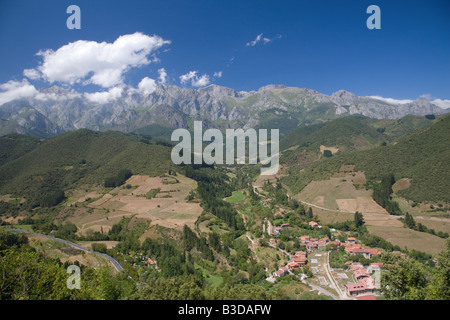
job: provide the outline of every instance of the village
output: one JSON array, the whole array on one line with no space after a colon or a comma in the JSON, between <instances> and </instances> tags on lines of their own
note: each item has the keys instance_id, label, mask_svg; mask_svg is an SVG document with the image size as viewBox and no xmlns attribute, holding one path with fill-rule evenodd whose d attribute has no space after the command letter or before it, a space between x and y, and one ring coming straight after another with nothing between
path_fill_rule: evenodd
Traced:
<instances>
[{"instance_id":1,"label":"village","mask_svg":"<svg viewBox=\"0 0 450 320\"><path fill-rule=\"evenodd\" d=\"M338 240L331 241L328 237L320 238L314 238L307 235L299 237L302 250L298 250L292 255L283 250L284 253L288 255L289 259L286 264L271 274L266 280L274 283L278 279L290 275L298 277L302 282L309 285L320 294L328 295L336 299L376 300L376 296L380 296L381 289L380 285L383 266L383 262L374 262L364 265L360 262L351 260L351 257L355 257L354 260L358 260L359 255L367 260L381 256L381 251L377 249L362 246L355 237L348 237L346 241L342 242ZM332 268L330 265L330 252L333 251L342 251L347 260L343 268ZM282 224L281 226L273 228L272 237L269 242L270 247L277 248L277 239L284 229L289 228L289 224ZM408 259L407 255L398 251L393 251L392 254L399 255L404 259ZM314 228L322 228L317 222L310 221L309 225ZM309 273L309 278L306 273Z\"/></svg>"}]
</instances>

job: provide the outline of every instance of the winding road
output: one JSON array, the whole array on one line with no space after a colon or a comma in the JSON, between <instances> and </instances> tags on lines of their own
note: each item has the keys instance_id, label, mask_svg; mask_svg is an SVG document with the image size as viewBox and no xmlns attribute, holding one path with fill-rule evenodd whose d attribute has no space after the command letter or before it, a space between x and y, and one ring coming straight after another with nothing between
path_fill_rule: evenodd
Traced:
<instances>
[{"instance_id":1,"label":"winding road","mask_svg":"<svg viewBox=\"0 0 450 320\"><path fill-rule=\"evenodd\" d=\"M1 228L0 230L5 231L9 231L25 233L34 235L46 238L54 241L61 242L67 245L88 253L92 253L98 255L99 255L108 260L114 267L119 272L123 270L123 268L119 262L115 259L107 254L91 250L83 247L77 244L70 241L42 234L29 231L21 229L7 228Z\"/></svg>"}]
</instances>

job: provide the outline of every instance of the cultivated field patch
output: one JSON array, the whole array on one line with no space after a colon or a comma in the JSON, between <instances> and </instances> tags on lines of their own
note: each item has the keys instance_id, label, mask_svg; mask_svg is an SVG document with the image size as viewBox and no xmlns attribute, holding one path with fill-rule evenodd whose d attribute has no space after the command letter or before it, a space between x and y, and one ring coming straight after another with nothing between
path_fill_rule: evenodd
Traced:
<instances>
[{"instance_id":1,"label":"cultivated field patch","mask_svg":"<svg viewBox=\"0 0 450 320\"><path fill-rule=\"evenodd\" d=\"M446 249L446 240L430 234L401 227L395 227L383 225L379 226L372 226L368 226L368 231L372 234L379 236L393 244L409 250L413 249L435 255Z\"/></svg>"},{"instance_id":2,"label":"cultivated field patch","mask_svg":"<svg viewBox=\"0 0 450 320\"><path fill-rule=\"evenodd\" d=\"M295 198L299 200L304 201L325 209L334 210L353 213L357 211L364 213L375 213L388 214L385 209L380 206L372 199L370 190L355 188L355 179L360 184L365 180L365 176L363 172L351 173L346 173L342 172L337 174L328 180L310 182ZM343 168L350 171L353 168Z\"/></svg>"},{"instance_id":3,"label":"cultivated field patch","mask_svg":"<svg viewBox=\"0 0 450 320\"><path fill-rule=\"evenodd\" d=\"M76 224L80 230L79 233L84 233L88 230L108 232L113 225L118 222L124 217L129 217L134 216L139 219L150 221L150 225L159 225L167 228L182 229L185 223L193 229L195 222L202 211L199 203L187 203L185 200L190 191L196 187L196 181L180 175L174 176L153 177L142 175L136 175L129 178L122 187L117 187L102 195L96 200L87 204L83 211L80 211L72 216L68 220ZM91 192L86 194L81 194L76 202L84 202L89 195L95 195ZM155 195L150 198L146 195L152 190L156 190Z\"/></svg>"}]
</instances>

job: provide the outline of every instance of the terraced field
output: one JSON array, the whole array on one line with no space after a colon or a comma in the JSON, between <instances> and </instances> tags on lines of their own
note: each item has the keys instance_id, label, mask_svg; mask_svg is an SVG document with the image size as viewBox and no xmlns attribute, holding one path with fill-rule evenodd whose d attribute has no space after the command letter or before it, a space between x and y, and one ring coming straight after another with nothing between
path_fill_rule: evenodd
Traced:
<instances>
[{"instance_id":1,"label":"terraced field","mask_svg":"<svg viewBox=\"0 0 450 320\"><path fill-rule=\"evenodd\" d=\"M168 228L181 230L185 223L192 228L202 210L199 203L189 203L185 200L190 191L196 187L196 181L180 175L175 176L153 177L142 175L134 175L128 179L124 186L105 191L95 190L82 194L68 202L68 206L77 204L78 208L68 220L76 224L81 235L89 230L108 232L110 228L124 217L133 216L142 221L149 220L150 226L159 225ZM153 197L148 196L151 191Z\"/></svg>"}]
</instances>

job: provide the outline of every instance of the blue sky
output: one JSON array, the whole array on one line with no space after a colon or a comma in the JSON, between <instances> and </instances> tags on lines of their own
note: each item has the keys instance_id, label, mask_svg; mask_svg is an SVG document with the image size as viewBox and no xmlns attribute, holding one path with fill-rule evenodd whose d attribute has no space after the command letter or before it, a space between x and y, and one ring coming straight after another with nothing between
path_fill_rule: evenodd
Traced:
<instances>
[{"instance_id":1,"label":"blue sky","mask_svg":"<svg viewBox=\"0 0 450 320\"><path fill-rule=\"evenodd\" d=\"M151 46L143 62L134 64L124 60L117 64L121 85L139 86L143 79L186 87L199 87L210 83L247 91L254 90L271 83L314 89L328 95L342 88L361 96L379 96L397 99L414 99L425 94L432 99L450 99L450 1L426 0L417 1L409 0L383 1L379 0L285 1L184 0L180 1L99 1L64 0L46 1L2 0L0 4L0 81L3 91L8 90L8 81L31 85L38 89L56 84L88 92L109 90L118 83L113 76L108 77L98 69L82 75L72 83L64 82L63 75L56 76L50 68L41 70L45 56L35 54L50 49L59 56L48 54L47 58L67 58L57 50L78 40L100 44L112 44L121 36L139 33L148 38L139 40L159 39L165 43ZM81 8L81 30L70 30L65 26L68 15L65 10L72 3ZM374 4L381 8L381 30L370 30L366 27L367 7ZM40 75L26 77L23 72L27 70L40 70ZM91 78L95 73L101 80Z\"/></svg>"}]
</instances>

